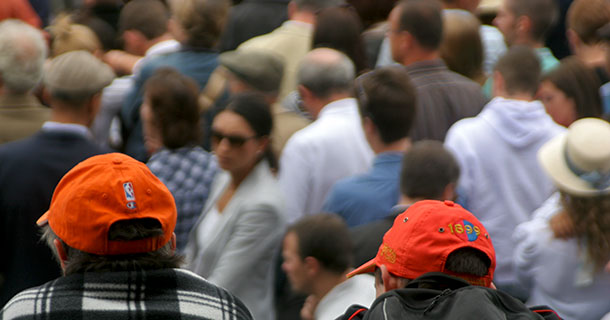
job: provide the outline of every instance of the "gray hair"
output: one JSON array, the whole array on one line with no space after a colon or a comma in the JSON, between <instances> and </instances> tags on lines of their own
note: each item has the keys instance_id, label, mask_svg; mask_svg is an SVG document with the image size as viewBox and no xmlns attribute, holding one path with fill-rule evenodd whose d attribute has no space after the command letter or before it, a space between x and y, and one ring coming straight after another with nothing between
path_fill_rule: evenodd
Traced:
<instances>
[{"instance_id":1,"label":"gray hair","mask_svg":"<svg viewBox=\"0 0 610 320\"><path fill-rule=\"evenodd\" d=\"M67 259L64 266L64 275L74 274L88 272L111 272L122 271L153 270L169 268L180 268L184 261L183 257L174 253L172 246L171 241L159 249L154 251L137 254L131 254L116 256L103 256L92 254L75 249L69 246L53 232L50 226L47 224L41 227L41 242L45 243L52 251L55 258L60 263L60 258L56 250L55 244L55 240L59 240L67 255ZM117 230L115 236L129 238L149 230L142 230L141 226L130 227L128 224L126 230Z\"/></svg>"},{"instance_id":2,"label":"gray hair","mask_svg":"<svg viewBox=\"0 0 610 320\"><path fill-rule=\"evenodd\" d=\"M318 97L325 98L331 94L337 92L350 92L355 75L355 66L348 56L336 50L328 48L319 48L313 50L305 56L300 65L297 76L298 84L305 87Z\"/></svg>"},{"instance_id":3,"label":"gray hair","mask_svg":"<svg viewBox=\"0 0 610 320\"><path fill-rule=\"evenodd\" d=\"M9 91L14 93L21 94L33 89L41 80L43 71L43 65L47 55L47 49L46 44L41 32L33 27L21 21L13 19L9 19L0 23L0 75L2 79L3 86Z\"/></svg>"}]
</instances>

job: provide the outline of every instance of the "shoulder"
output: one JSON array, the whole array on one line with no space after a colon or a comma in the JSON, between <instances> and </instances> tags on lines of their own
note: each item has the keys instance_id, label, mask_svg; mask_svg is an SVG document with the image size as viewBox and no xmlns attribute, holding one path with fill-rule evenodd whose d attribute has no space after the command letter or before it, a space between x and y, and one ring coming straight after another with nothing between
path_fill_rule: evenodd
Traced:
<instances>
[{"instance_id":1,"label":"shoulder","mask_svg":"<svg viewBox=\"0 0 610 320\"><path fill-rule=\"evenodd\" d=\"M178 294L178 299L181 305L181 310L184 305L185 309L180 312L190 313L212 319L224 319L232 315L238 319L252 319L250 312L242 301L234 295L225 289L215 285L196 274L190 271L183 269L173 269L176 275L176 283Z\"/></svg>"}]
</instances>

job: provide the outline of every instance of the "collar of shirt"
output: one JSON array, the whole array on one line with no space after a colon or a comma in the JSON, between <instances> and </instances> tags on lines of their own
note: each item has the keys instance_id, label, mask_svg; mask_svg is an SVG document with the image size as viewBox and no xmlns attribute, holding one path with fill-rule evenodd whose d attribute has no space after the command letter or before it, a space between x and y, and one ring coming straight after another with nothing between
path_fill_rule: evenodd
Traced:
<instances>
[{"instance_id":1,"label":"collar of shirt","mask_svg":"<svg viewBox=\"0 0 610 320\"><path fill-rule=\"evenodd\" d=\"M415 62L405 67L408 72L428 71L435 70L443 70L447 69L446 64L440 59L433 59L431 60L427 60Z\"/></svg>"},{"instance_id":2,"label":"collar of shirt","mask_svg":"<svg viewBox=\"0 0 610 320\"><path fill-rule=\"evenodd\" d=\"M62 123L51 121L46 121L42 126L42 130L49 132L65 132L72 133L83 136L88 139L92 139L93 138L91 133L87 127L79 124L71 123Z\"/></svg>"},{"instance_id":3,"label":"collar of shirt","mask_svg":"<svg viewBox=\"0 0 610 320\"><path fill-rule=\"evenodd\" d=\"M343 99L336 100L328 104L322 108L318 116L320 118L327 115L339 113L347 113L358 112L357 107L357 101L353 98L345 98Z\"/></svg>"}]
</instances>

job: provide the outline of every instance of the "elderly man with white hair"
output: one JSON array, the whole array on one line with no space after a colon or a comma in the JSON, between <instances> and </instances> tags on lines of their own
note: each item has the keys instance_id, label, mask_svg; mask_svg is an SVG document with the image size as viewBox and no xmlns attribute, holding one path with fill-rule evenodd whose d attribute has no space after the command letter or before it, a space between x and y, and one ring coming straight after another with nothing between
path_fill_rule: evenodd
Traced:
<instances>
[{"instance_id":1,"label":"elderly man with white hair","mask_svg":"<svg viewBox=\"0 0 610 320\"><path fill-rule=\"evenodd\" d=\"M50 110L42 105L31 92L41 80L43 66L47 53L46 44L40 31L22 21L10 19L0 23L0 144L30 136L40 128L44 121L50 117Z\"/></svg>"}]
</instances>

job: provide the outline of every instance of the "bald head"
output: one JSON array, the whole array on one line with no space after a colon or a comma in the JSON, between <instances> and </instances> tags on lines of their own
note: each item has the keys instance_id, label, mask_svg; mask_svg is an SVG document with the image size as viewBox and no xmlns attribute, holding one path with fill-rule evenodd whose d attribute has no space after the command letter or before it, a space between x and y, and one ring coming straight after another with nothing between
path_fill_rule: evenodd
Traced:
<instances>
[{"instance_id":1,"label":"bald head","mask_svg":"<svg viewBox=\"0 0 610 320\"><path fill-rule=\"evenodd\" d=\"M310 90L313 94L320 98L325 98L334 93L349 93L355 76L355 68L351 60L344 54L336 50L327 48L319 48L311 51L304 57L300 64L297 76L298 84L303 86Z\"/></svg>"},{"instance_id":2,"label":"bald head","mask_svg":"<svg viewBox=\"0 0 610 320\"><path fill-rule=\"evenodd\" d=\"M34 88L39 82L42 77L43 64L47 54L46 44L40 31L19 20L14 20L10 19L0 23L0 78L5 89L13 93L22 94L27 92Z\"/></svg>"}]
</instances>

